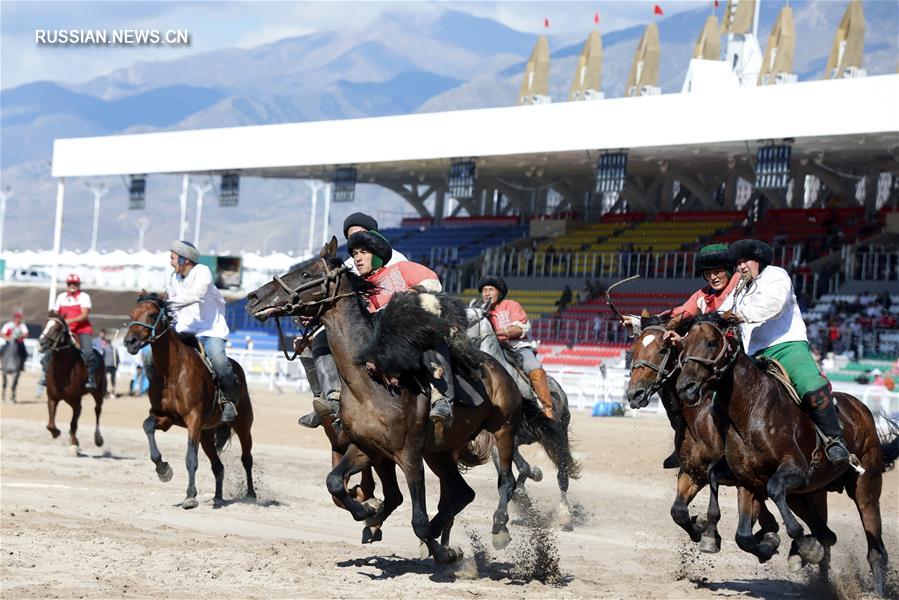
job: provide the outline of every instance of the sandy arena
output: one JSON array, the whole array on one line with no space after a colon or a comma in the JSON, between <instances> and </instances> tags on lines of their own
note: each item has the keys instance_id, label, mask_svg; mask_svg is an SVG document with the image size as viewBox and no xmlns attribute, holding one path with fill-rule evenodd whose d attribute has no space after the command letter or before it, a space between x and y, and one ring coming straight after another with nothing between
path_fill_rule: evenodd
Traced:
<instances>
[{"instance_id":1,"label":"sandy arena","mask_svg":"<svg viewBox=\"0 0 899 600\"><path fill-rule=\"evenodd\" d=\"M715 555L700 554L669 518L675 473L659 468L673 437L666 420L657 418L594 418L577 413L572 421L576 456L584 465L584 477L572 482L570 497L577 509L574 532L535 529L513 506L510 548L497 552L489 546L491 517L496 501L494 467L479 467L466 476L479 495L456 522L452 542L464 550L466 559L449 569L419 558L419 544L412 531L407 489L400 480L406 501L384 525L384 542L361 546L362 525L332 504L324 485L330 457L323 433L298 427L295 420L310 407L310 396L252 390L256 416L254 431L258 504L235 501L220 510L212 510L213 477L203 453L198 471L199 507L188 512L179 507L187 484L184 462L186 432L177 428L157 435L163 456L176 470L171 483L157 480L140 424L147 412L147 399L124 397L107 400L101 422L106 444L101 450L93 446L93 402L86 399L80 425L82 456L71 455L65 431L71 412L63 404L57 419L65 434L53 441L46 429L46 400L34 398L35 375L23 374L18 405L2 405L2 597L7 598L63 597L68 598L156 597L473 598L691 597L866 597L871 587L864 537L854 505L845 495L830 495L831 526L840 538L833 552L834 584L827 588L818 583L814 566L792 575L786 569L787 536L781 529L782 549L766 566L739 550L733 540L736 522L735 491L722 489L722 551ZM899 553L899 472L886 473L882 501L886 546L893 556L890 579L894 594ZM541 514L551 514L558 500L554 469L541 450L531 447L525 454L546 473L542 483L529 483L530 496ZM236 440L226 452L225 498L238 499L245 483ZM436 479L429 477L429 511L436 511ZM704 509L707 497L704 492L693 505ZM558 555L558 576L553 576L554 554Z\"/></svg>"}]
</instances>

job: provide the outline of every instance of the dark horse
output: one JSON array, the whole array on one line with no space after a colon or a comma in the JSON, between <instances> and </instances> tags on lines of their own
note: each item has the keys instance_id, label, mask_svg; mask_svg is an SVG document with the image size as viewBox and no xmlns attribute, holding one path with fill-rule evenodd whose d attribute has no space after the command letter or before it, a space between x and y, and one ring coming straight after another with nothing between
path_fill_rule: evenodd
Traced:
<instances>
[{"instance_id":1,"label":"dark horse","mask_svg":"<svg viewBox=\"0 0 899 600\"><path fill-rule=\"evenodd\" d=\"M166 431L173 425L184 427L188 430L188 444L186 458L188 481L186 496L181 505L185 510L198 506L195 476L198 465L197 447L199 443L210 460L216 484L213 508L220 508L224 503L222 496L224 467L218 455L228 442L232 430L239 438L242 452L241 460L246 472L247 497L256 498L252 477L253 464L251 427L253 422L253 412L243 371L239 364L232 360L232 366L239 382L240 398L237 405L238 417L231 423L220 423L221 410L216 399L216 382L198 353L196 338L186 337L188 344L173 331L173 319L165 297L155 294L141 294L131 314L124 340L125 347L132 356L149 343L152 350L153 365L149 386L150 412L142 427L148 438L151 459L155 464L158 477L163 483L171 480L173 473L171 467L163 461L155 440L155 429Z\"/></svg>"},{"instance_id":2,"label":"dark horse","mask_svg":"<svg viewBox=\"0 0 899 600\"><path fill-rule=\"evenodd\" d=\"M49 417L47 429L55 439L61 433L54 422L59 401L66 401L72 407L72 418L69 431L71 448L76 455L80 444L77 438L77 427L82 408L82 397L87 392L85 388L88 371L80 349L75 346L74 337L71 333L64 318L55 311L49 311L48 321L39 339L39 349L43 352L52 352L47 372L47 390ZM95 372L97 388L89 393L94 397L95 405L96 426L94 436L96 446L101 447L104 442L99 426L99 421L106 389L105 373L100 365ZM97 363L102 365L102 360Z\"/></svg>"},{"instance_id":3,"label":"dark horse","mask_svg":"<svg viewBox=\"0 0 899 600\"><path fill-rule=\"evenodd\" d=\"M500 458L499 503L493 517L493 545L499 549L510 543L507 506L515 485L511 470L514 439L521 417L521 398L513 381L497 362L485 356L481 380L469 384L486 390L485 401L476 407L457 405L452 425L440 432L429 421L430 397L411 375L402 377L398 389L372 377L356 360L373 334L373 320L362 298L375 287L347 270L336 256L337 242L333 237L317 259L312 259L248 295L247 311L259 320L287 315L319 318L328 332L331 349L343 383L340 414L343 427L359 452L346 455L327 478L328 488L357 520L372 519L382 522L403 501L394 472L397 464L405 474L413 505L412 525L416 535L439 563L457 560L461 554L448 543L455 516L473 500L475 494L459 473L456 453L485 428L494 434ZM345 490L345 477L371 464L375 468L384 489L384 504L379 507L360 504ZM425 498L424 461L440 479L440 496L437 515L429 523Z\"/></svg>"},{"instance_id":4,"label":"dark horse","mask_svg":"<svg viewBox=\"0 0 899 600\"><path fill-rule=\"evenodd\" d=\"M835 470L822 454L812 422L781 385L745 354L734 324L715 314L696 318L689 328L680 357L681 372L677 379L678 395L686 405L698 407L715 402L721 403L727 422L725 453L728 465L741 486L738 496L739 520L736 541L741 548L756 555L762 562L771 558L770 548L763 547L750 533L756 517L755 507L768 496L775 502L794 547L791 555L797 554L806 562L820 564L823 576L828 572L829 553L824 550L836 542L836 536L827 526L827 492L845 490L856 504L868 544L867 558L873 575L875 591L882 596L886 594L887 552L883 544L880 505L882 475L886 467L899 457L899 438L883 445L878 436L873 416L865 405L849 394L834 393L847 446L859 459L864 472L860 473L851 467ZM810 526L811 536L805 536L797 515Z\"/></svg>"},{"instance_id":5,"label":"dark horse","mask_svg":"<svg viewBox=\"0 0 899 600\"><path fill-rule=\"evenodd\" d=\"M528 445L539 442L557 469L557 482L561 496L557 514L559 524L567 531L572 530L572 519L567 495L570 478L580 478L580 464L572 457L569 436L569 428L571 417L567 396L554 377L548 376L555 420L545 418L527 376L520 367L515 356L503 348L492 326L482 310L471 307L467 311L469 323L467 336L479 349L493 357L509 372L523 397L523 420L516 437L513 459L519 473L516 482L516 494L524 491L524 486L528 478L538 482L542 480L542 472L538 467L530 465L520 453L519 446Z\"/></svg>"},{"instance_id":6,"label":"dark horse","mask_svg":"<svg viewBox=\"0 0 899 600\"><path fill-rule=\"evenodd\" d=\"M684 423L684 431L676 433L675 445L680 465L677 480L675 500L671 508L672 520L687 532L693 542L699 542L699 551L713 553L720 551L721 538L716 528L721 514L718 499L718 484L729 483L726 464L724 437L727 420L716 405L691 406L679 400L674 382L679 371L677 348L663 340L666 331L675 329L681 318L672 319L662 326L662 320L655 316L648 320L644 314L643 322L648 323L635 338L632 347L632 366L626 394L631 408L638 409L647 406L652 395L658 393L666 411ZM757 507L761 529L754 534L759 543L775 548L779 545L778 524L762 500ZM696 496L708 484L710 488L709 504L705 515L691 516L688 507Z\"/></svg>"}]
</instances>

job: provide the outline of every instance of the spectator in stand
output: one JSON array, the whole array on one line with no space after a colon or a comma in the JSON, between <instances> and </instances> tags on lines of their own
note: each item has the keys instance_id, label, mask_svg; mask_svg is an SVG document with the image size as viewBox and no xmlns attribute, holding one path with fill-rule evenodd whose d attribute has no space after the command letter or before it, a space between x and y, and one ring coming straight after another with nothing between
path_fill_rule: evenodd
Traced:
<instances>
[{"instance_id":1,"label":"spectator in stand","mask_svg":"<svg viewBox=\"0 0 899 600\"><path fill-rule=\"evenodd\" d=\"M858 298L859 304L866 307L870 305L876 301L877 297L869 291L865 290Z\"/></svg>"},{"instance_id":2,"label":"spectator in stand","mask_svg":"<svg viewBox=\"0 0 899 600\"><path fill-rule=\"evenodd\" d=\"M832 319L829 324L828 329L828 345L827 350L838 354L843 352L843 345L841 339L841 332L837 319Z\"/></svg>"},{"instance_id":3,"label":"spectator in stand","mask_svg":"<svg viewBox=\"0 0 899 600\"><path fill-rule=\"evenodd\" d=\"M597 344L601 341L601 335L603 324L603 318L598 314L594 316L592 325L594 336Z\"/></svg>"},{"instance_id":4,"label":"spectator in stand","mask_svg":"<svg viewBox=\"0 0 899 600\"><path fill-rule=\"evenodd\" d=\"M888 329L897 329L897 321L895 317L887 310L883 310L881 317L877 320L876 326L877 328Z\"/></svg>"},{"instance_id":5,"label":"spectator in stand","mask_svg":"<svg viewBox=\"0 0 899 600\"><path fill-rule=\"evenodd\" d=\"M888 291L884 290L878 297L881 305L883 306L884 310L890 310L892 306L892 300L891 296Z\"/></svg>"},{"instance_id":6,"label":"spectator in stand","mask_svg":"<svg viewBox=\"0 0 899 600\"><path fill-rule=\"evenodd\" d=\"M554 303L558 308L558 313L564 311L571 302L573 298L573 294L572 290L570 286L566 285L559 299Z\"/></svg>"}]
</instances>

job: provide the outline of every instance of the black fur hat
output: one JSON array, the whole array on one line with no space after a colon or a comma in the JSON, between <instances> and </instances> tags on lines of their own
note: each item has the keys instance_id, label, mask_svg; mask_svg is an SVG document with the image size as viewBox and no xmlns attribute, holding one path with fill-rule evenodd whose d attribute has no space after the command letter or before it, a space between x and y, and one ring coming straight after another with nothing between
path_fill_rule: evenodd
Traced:
<instances>
[{"instance_id":1,"label":"black fur hat","mask_svg":"<svg viewBox=\"0 0 899 600\"><path fill-rule=\"evenodd\" d=\"M378 222L372 217L364 213L356 212L345 218L343 225L343 230L344 238L348 240L348 231L351 226L361 226L367 231L379 230Z\"/></svg>"},{"instance_id":2,"label":"black fur hat","mask_svg":"<svg viewBox=\"0 0 899 600\"><path fill-rule=\"evenodd\" d=\"M500 292L499 303L505 298L508 293L508 287L504 279L498 276L485 276L478 282L478 291L481 292L485 286L491 286L497 288Z\"/></svg>"},{"instance_id":3,"label":"black fur hat","mask_svg":"<svg viewBox=\"0 0 899 600\"><path fill-rule=\"evenodd\" d=\"M347 250L351 255L356 248L366 249L381 260L385 266L389 262L392 256L392 249L390 243L381 234L376 231L368 231L351 234L347 242Z\"/></svg>"},{"instance_id":4,"label":"black fur hat","mask_svg":"<svg viewBox=\"0 0 899 600\"><path fill-rule=\"evenodd\" d=\"M754 260L760 263L763 267L771 264L773 260L774 254L773 248L768 244L759 240L749 239L742 239L730 245L729 250L730 257L734 264L743 259L747 259Z\"/></svg>"},{"instance_id":5,"label":"black fur hat","mask_svg":"<svg viewBox=\"0 0 899 600\"><path fill-rule=\"evenodd\" d=\"M725 269L729 272L733 272L734 268L734 261L730 258L727 244L712 244L702 248L695 259L696 272L701 274L708 270Z\"/></svg>"}]
</instances>

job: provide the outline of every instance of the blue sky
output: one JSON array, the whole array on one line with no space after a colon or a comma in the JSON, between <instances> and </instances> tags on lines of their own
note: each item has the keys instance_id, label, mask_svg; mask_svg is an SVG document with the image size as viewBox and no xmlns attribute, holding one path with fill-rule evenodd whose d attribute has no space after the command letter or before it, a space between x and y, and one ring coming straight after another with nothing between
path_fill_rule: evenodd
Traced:
<instances>
[{"instance_id":1,"label":"blue sky","mask_svg":"<svg viewBox=\"0 0 899 600\"><path fill-rule=\"evenodd\" d=\"M667 15L705 5L712 5L710 1L621 0L590 2L352 2L330 1L308 2L190 2L176 1L142 2L61 0L53 2L3 0L0 4L0 89L34 81L49 80L78 83L140 61L171 60L192 54L230 47L251 47L280 39L323 30L342 28L362 30L374 26L387 11L424 15L449 8L496 20L514 29L536 33L543 32L543 18L550 18L550 35L581 35L592 26L593 14L598 11L601 16L600 31L610 31L651 21L653 3L661 4ZM191 32L192 44L188 47L157 46L145 47L52 47L35 45L35 29L125 29L185 29Z\"/></svg>"}]
</instances>

